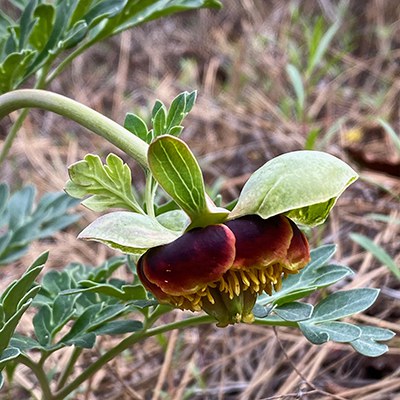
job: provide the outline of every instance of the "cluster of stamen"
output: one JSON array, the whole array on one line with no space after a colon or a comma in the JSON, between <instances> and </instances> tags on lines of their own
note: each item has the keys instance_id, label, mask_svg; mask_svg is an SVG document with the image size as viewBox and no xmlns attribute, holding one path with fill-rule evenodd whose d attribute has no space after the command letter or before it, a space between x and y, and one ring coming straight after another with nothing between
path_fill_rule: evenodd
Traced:
<instances>
[{"instance_id":1,"label":"cluster of stamen","mask_svg":"<svg viewBox=\"0 0 400 400\"><path fill-rule=\"evenodd\" d=\"M299 271L286 268L282 265L278 263L262 268L230 269L218 280L207 284L200 288L195 293L184 295L180 295L176 296L170 295L169 300L174 306L183 310L200 311L202 308L202 301L207 300L210 304L215 304L215 300L212 293L217 289L219 292L228 294L231 301L235 296L239 296L244 291L249 290L253 293L261 294L263 291L271 296L273 288L276 292L281 288L282 280L289 274L297 273Z\"/></svg>"}]
</instances>

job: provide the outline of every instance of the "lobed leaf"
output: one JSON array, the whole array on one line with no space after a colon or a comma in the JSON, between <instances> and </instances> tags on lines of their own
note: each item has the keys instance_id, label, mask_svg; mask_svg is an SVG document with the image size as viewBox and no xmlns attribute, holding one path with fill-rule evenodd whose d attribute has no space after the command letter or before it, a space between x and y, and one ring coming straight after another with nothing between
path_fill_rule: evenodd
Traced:
<instances>
[{"instance_id":1,"label":"lobed leaf","mask_svg":"<svg viewBox=\"0 0 400 400\"><path fill-rule=\"evenodd\" d=\"M328 322L324 322L316 324L308 322L299 322L299 326L304 335L311 343L319 345L328 341L332 341L342 343L346 343L351 342L357 339L361 336L361 329L358 327L349 323L333 321Z\"/></svg>"},{"instance_id":2,"label":"lobed leaf","mask_svg":"<svg viewBox=\"0 0 400 400\"><path fill-rule=\"evenodd\" d=\"M395 334L390 330L372 326L360 326L361 332L361 336L355 340L350 343L353 348L358 352L366 356L373 357L377 357L383 354L388 351L388 346L384 344L378 343L381 341L386 341L392 339Z\"/></svg>"},{"instance_id":3,"label":"lobed leaf","mask_svg":"<svg viewBox=\"0 0 400 400\"><path fill-rule=\"evenodd\" d=\"M78 202L64 193L50 193L43 196L35 208L34 201L36 191L33 186L27 186L16 192L8 199L8 187L2 186L0 211L0 227L4 227L2 236L0 234L0 264L7 264L20 258L27 250L30 243L35 240L45 238L60 230L65 228L79 219L79 215L73 214L68 214L69 209Z\"/></svg>"},{"instance_id":4,"label":"lobed leaf","mask_svg":"<svg viewBox=\"0 0 400 400\"><path fill-rule=\"evenodd\" d=\"M84 159L70 166L69 171L70 180L66 184L65 191L73 197L80 198L90 196L81 203L92 210L100 212L112 208L120 208L144 214L135 197L132 191L131 182L131 170L119 157L114 154L108 154L105 165L103 165L99 156L88 154Z\"/></svg>"},{"instance_id":5,"label":"lobed leaf","mask_svg":"<svg viewBox=\"0 0 400 400\"><path fill-rule=\"evenodd\" d=\"M337 199L348 186L357 179L357 174L344 162L329 154L316 151L297 151L284 154L271 160L258 170L254 172L243 188L236 205L228 218L232 219L249 214L256 214L266 219L279 214L285 214L291 219L298 223L310 226L314 226L324 222Z\"/></svg>"}]
</instances>

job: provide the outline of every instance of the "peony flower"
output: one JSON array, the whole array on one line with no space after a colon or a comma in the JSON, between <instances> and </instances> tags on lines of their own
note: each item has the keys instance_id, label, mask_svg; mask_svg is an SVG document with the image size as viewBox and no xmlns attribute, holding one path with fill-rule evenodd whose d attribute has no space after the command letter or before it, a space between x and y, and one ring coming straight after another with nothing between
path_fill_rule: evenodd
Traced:
<instances>
[{"instance_id":1,"label":"peony flower","mask_svg":"<svg viewBox=\"0 0 400 400\"><path fill-rule=\"evenodd\" d=\"M270 294L281 287L282 279L289 274L295 274L308 263L310 256L308 243L304 235L290 219L281 214L264 220L260 216L252 215L243 217L220 224L210 225L203 228L196 228L185 233L173 242L150 249L140 258L137 267L139 277L146 289L153 293L160 303L165 303L184 310L198 311L203 310L217 319L219 327L239 322L252 322L254 318L252 312L257 296L263 292Z\"/></svg>"}]
</instances>

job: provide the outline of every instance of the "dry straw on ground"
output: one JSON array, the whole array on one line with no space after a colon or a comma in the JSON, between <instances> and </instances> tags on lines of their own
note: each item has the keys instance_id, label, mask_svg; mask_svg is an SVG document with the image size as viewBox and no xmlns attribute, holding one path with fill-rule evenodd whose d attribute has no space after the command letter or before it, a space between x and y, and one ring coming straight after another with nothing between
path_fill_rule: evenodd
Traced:
<instances>
[{"instance_id":1,"label":"dry straw on ground","mask_svg":"<svg viewBox=\"0 0 400 400\"><path fill-rule=\"evenodd\" d=\"M310 233L310 244L337 243L336 261L351 267L357 275L332 289L346 289L363 286L382 288L381 295L373 308L355 317L358 322L386 327L400 334L400 282L374 257L349 239L349 232L362 233L381 246L400 263L400 177L366 169L353 161L351 148L367 151L366 155L392 164L400 161L385 133L378 137L371 134L376 117L382 117L392 124L395 131L400 132L400 5L395 1L374 0L340 3L348 9L325 57L331 64L316 82L306 81L308 94L303 118L281 111L295 97L285 69L294 50L306 60L305 26L311 26L319 15L328 28L337 16L337 2L328 0L296 2L249 0L226 1L224 10L217 12L204 10L154 22L95 47L80 58L50 88L76 99L122 122L126 112L133 111L148 117L149 107L156 97L168 102L181 90L199 89L198 103L187 121L183 137L192 147L204 168L209 186L216 183L227 201L235 197L250 173L272 157L285 152L304 148L309 131L320 129L316 147L341 157L361 172L362 178L343 195L326 225ZM329 343L320 347L310 345L297 331L281 328L276 331L255 326L242 325L222 329L202 327L148 340L120 356L92 378L88 385L74 395L76 399L219 399L348 399L379 400L400 399L400 341L395 338L389 344L390 352L376 359L359 356L349 346ZM18 135L3 178L16 188L23 183L34 183L42 193L61 189L67 177L66 166L92 151L103 156L114 149L102 139L90 135L74 124L54 115L35 111ZM59 268L71 261L81 261L96 265L112 253L100 245L79 242L75 238L77 231L94 218L94 214L81 210L85 215L78 225L50 241L35 243L23 262L0 270L4 283L21 274L27 264L48 247L51 255L48 268ZM111 347L112 340L102 338L94 352L86 352L76 370L76 374L95 358L101 347ZM21 367L17 375L19 382L35 387L34 379ZM372 213L389 215L393 222L381 222L367 217ZM59 367L66 362L66 353L51 361ZM134 176L140 180L140 170L124 156L134 170ZM16 398L27 398L25 392L16 390ZM297 7L300 14L296 20L290 12ZM182 318L182 312L167 317ZM355 127L359 135L349 135Z\"/></svg>"}]
</instances>

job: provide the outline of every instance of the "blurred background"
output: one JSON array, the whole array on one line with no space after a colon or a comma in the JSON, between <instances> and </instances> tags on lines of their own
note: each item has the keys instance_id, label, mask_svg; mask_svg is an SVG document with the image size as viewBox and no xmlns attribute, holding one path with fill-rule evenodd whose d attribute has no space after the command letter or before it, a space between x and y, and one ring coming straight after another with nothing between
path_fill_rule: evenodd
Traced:
<instances>
[{"instance_id":1,"label":"blurred background","mask_svg":"<svg viewBox=\"0 0 400 400\"><path fill-rule=\"evenodd\" d=\"M326 224L307 232L312 247L327 243L337 243L336 262L350 266L356 273L352 278L335 286L333 290L366 286L380 288L381 294L373 308L354 317L357 322L376 325L400 333L400 279L393 272L400 260L400 2L383 0L347 1L321 0L317 1L225 0L223 9L189 12L148 23L95 46L80 57L52 83L49 89L73 98L103 113L122 124L126 113L133 112L150 122L151 108L157 97L167 104L181 91L198 89L197 104L186 120L183 136L195 153L203 169L210 192L221 192L226 203L236 198L250 174L274 156L290 151L304 149L326 151L348 162L362 177L342 195ZM203 327L154 338L131 349L94 376L91 383L92 392L76 394L77 399L352 399L374 400L400 399L400 340L395 337L390 343L390 352L378 358L368 358L355 353L350 346L331 343L320 346L312 346L297 332L283 327L276 330L245 325L224 328ZM23 183L34 183L41 193L60 190L68 178L66 167L91 152L104 157L111 151L121 156L133 169L135 183L143 180L140 169L133 161L100 138L91 135L77 125L54 114L33 110L14 143L3 178L16 189ZM49 267L60 268L69 262L76 261L98 265L113 253L100 244L78 242L75 235L97 215L80 207L83 217L78 224L50 240L35 242L22 262L0 270L0 278L6 282L21 275L26 265L45 249L50 249ZM182 318L182 312L178 312L167 318ZM88 352L86 362L90 363L92 354Z\"/></svg>"}]
</instances>

